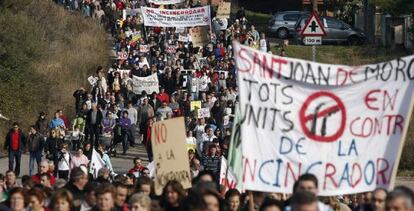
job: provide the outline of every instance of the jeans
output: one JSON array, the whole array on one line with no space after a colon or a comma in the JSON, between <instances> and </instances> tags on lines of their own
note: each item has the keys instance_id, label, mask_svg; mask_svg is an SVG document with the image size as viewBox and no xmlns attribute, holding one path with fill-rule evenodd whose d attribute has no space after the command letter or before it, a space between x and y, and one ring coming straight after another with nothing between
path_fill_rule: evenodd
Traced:
<instances>
[{"instance_id":1,"label":"jeans","mask_svg":"<svg viewBox=\"0 0 414 211\"><path fill-rule=\"evenodd\" d=\"M15 167L14 171L16 174L16 176L19 176L20 172L21 154L23 153L20 151L15 151L11 150L8 152L9 164L9 170L12 170L13 172L13 167ZM14 164L15 161L15 166Z\"/></svg>"},{"instance_id":2,"label":"jeans","mask_svg":"<svg viewBox=\"0 0 414 211\"><path fill-rule=\"evenodd\" d=\"M34 172L34 164L36 161L37 166L36 166L38 171L41 160L42 156L42 151L38 150L40 151L36 151L30 152L29 159L29 175L32 176Z\"/></svg>"}]
</instances>

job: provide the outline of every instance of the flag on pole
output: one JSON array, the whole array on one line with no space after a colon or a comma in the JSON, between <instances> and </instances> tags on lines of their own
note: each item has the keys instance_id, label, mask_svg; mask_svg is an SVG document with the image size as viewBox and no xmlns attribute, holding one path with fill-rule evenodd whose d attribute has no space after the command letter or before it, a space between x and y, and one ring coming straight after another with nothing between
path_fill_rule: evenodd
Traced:
<instances>
[{"instance_id":1,"label":"flag on pole","mask_svg":"<svg viewBox=\"0 0 414 211\"><path fill-rule=\"evenodd\" d=\"M243 189L242 175L243 171L242 154L241 135L240 137L241 121L240 112L239 108L236 108L235 115L233 122L233 126L232 131L229 148L228 163L228 170L226 171L231 171L234 175L236 177L237 183L236 187L237 189L242 191Z\"/></svg>"},{"instance_id":2,"label":"flag on pole","mask_svg":"<svg viewBox=\"0 0 414 211\"><path fill-rule=\"evenodd\" d=\"M96 179L98 175L98 171L102 168L105 167L105 164L103 160L96 150L94 149L93 148L92 154L90 166L90 172L93 176Z\"/></svg>"}]
</instances>

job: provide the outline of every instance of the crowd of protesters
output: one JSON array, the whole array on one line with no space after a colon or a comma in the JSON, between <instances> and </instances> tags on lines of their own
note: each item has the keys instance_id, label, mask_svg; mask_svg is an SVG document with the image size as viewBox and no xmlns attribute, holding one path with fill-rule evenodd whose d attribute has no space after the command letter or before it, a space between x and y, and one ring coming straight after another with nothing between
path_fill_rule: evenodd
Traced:
<instances>
[{"instance_id":1,"label":"crowd of protesters","mask_svg":"<svg viewBox=\"0 0 414 211\"><path fill-rule=\"evenodd\" d=\"M138 8L142 6L159 7L144 1L124 0L58 0L57 3L95 19L110 31L114 39L114 51L127 53L127 59L117 59L110 68L98 67L90 90L80 88L74 92L76 116L71 122L60 109L49 120L46 113L41 112L37 121L29 129L27 134L22 131L18 123L14 123L6 138L5 147L9 156L9 169L4 175L0 174L0 210L155 210L192 210L225 211L250 210L277 211L374 210L414 210L414 193L408 188L401 186L390 192L381 188L364 193L331 197L318 197L318 181L314 175L306 174L299 177L295 184L291 195L259 192L241 192L236 189L228 189L219 185L221 155L227 158L233 121L238 98L235 63L232 57L231 41L235 40L265 52L270 51L270 45L263 33L259 33L246 19L243 7L228 23L228 27L224 29L212 9L211 42L202 47L194 47L190 41L178 41L179 35L185 35L188 29L179 32L176 28L145 27L138 14L122 16L124 10ZM187 190L177 181L171 180L164 186L161 196L154 193L154 176L139 157L134 159L131 169L125 175L114 172L110 157L116 156L116 148L122 148L123 154L140 143L145 146L149 161L153 160L151 141L151 129L153 122L181 116L185 117L186 140L193 187ZM132 76L145 77L156 73L160 85L158 93L134 93ZM106 165L95 176L91 171L90 163L95 148ZM29 176L20 174L21 155L29 151ZM209 117L199 118L197 110L192 108L193 101L200 101L201 108L209 110ZM202 6L198 0L164 7L173 9ZM141 45L149 45L149 50L141 53ZM173 52L165 50L175 45ZM21 182L16 179L21 176Z\"/></svg>"}]
</instances>

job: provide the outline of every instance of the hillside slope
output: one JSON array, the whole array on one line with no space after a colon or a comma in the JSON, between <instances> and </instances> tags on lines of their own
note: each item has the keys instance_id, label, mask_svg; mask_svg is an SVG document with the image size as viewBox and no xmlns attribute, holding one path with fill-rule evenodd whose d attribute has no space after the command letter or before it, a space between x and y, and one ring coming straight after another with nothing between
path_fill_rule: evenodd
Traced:
<instances>
[{"instance_id":1,"label":"hillside slope","mask_svg":"<svg viewBox=\"0 0 414 211\"><path fill-rule=\"evenodd\" d=\"M25 130L29 124L34 124L39 111L46 111L51 119L54 110L63 108L68 116L74 115L74 100L71 93L79 87L87 84L86 78L93 73L98 65L106 66L108 60L108 45L105 32L94 20L80 16L81 14L68 12L51 1L37 0L2 0L0 6L0 113L12 119L9 123L0 119L0 137L4 137L5 131L10 125L12 121L20 122Z\"/></svg>"}]
</instances>

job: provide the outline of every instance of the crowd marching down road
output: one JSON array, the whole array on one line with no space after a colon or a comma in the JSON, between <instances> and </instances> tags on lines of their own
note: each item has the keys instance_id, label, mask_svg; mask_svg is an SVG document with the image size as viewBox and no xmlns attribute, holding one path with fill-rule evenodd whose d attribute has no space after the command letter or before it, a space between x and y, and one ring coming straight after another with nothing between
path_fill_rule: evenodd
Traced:
<instances>
[{"instance_id":1,"label":"crowd marching down road","mask_svg":"<svg viewBox=\"0 0 414 211\"><path fill-rule=\"evenodd\" d=\"M410 81L414 57L407 57L381 64L356 67L321 64L284 57L284 50L273 55L265 33L257 31L245 16L244 8L240 8L233 17L230 13L231 3L222 1L147 0L56 0L57 4L93 20L110 32L115 58L109 67L97 66L95 74L86 79L90 85L73 91L75 116L69 119L61 109L50 115L40 110L38 120L27 130L15 122L6 137L4 146L8 153L8 159L0 159L0 165L4 174L0 174L0 210L103 210L153 210L235 211L242 210L290 210L294 211L363 210L414 210L414 192L403 182L393 188L402 144L388 145L388 141L403 142L410 111L409 107L414 86Z\"/></svg>"}]
</instances>

